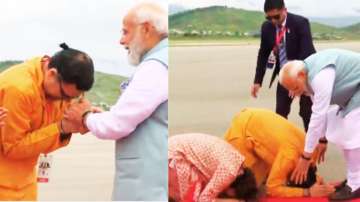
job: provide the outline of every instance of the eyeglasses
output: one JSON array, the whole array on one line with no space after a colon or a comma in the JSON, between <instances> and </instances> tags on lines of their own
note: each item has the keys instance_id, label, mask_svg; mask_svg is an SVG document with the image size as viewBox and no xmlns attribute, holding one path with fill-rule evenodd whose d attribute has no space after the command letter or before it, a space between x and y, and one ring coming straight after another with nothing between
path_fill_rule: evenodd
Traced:
<instances>
[{"instance_id":1,"label":"eyeglasses","mask_svg":"<svg viewBox=\"0 0 360 202\"><path fill-rule=\"evenodd\" d=\"M68 100L73 99L73 97L66 94L63 88L63 80L60 74L58 73L57 75L60 86L61 99Z\"/></svg>"},{"instance_id":2,"label":"eyeglasses","mask_svg":"<svg viewBox=\"0 0 360 202\"><path fill-rule=\"evenodd\" d=\"M277 15L270 16L266 16L266 19L270 21L273 19L275 20L279 20L281 16L279 15L281 14L277 14Z\"/></svg>"}]
</instances>

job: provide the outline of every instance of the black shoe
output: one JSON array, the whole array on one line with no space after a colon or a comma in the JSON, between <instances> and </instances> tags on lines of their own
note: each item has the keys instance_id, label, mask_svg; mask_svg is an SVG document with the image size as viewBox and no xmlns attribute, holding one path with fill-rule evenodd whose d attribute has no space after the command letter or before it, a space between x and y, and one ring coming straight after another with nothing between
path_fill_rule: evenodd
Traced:
<instances>
[{"instance_id":1,"label":"black shoe","mask_svg":"<svg viewBox=\"0 0 360 202\"><path fill-rule=\"evenodd\" d=\"M360 188L356 189L358 190L352 191L351 188L347 185L345 185L334 193L329 196L329 200L332 201L350 201L351 199L360 198Z\"/></svg>"},{"instance_id":2,"label":"black shoe","mask_svg":"<svg viewBox=\"0 0 360 202\"><path fill-rule=\"evenodd\" d=\"M347 180L346 179L339 184L340 185L335 186L336 192L340 190L341 189L346 186Z\"/></svg>"}]
</instances>

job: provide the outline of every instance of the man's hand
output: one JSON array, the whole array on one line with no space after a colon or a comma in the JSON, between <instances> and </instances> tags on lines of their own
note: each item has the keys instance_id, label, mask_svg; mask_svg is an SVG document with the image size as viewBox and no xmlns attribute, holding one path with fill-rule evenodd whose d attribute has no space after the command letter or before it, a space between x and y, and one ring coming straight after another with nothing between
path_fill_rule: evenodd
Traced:
<instances>
[{"instance_id":1,"label":"man's hand","mask_svg":"<svg viewBox=\"0 0 360 202\"><path fill-rule=\"evenodd\" d=\"M58 121L58 127L60 128L61 132L66 133L79 133L84 134L88 132L89 131L87 127L82 124L79 125L79 124L72 122L66 119L62 119L59 123Z\"/></svg>"},{"instance_id":2,"label":"man's hand","mask_svg":"<svg viewBox=\"0 0 360 202\"><path fill-rule=\"evenodd\" d=\"M257 98L258 91L260 90L261 86L261 85L256 83L252 85L251 88L251 93L252 97Z\"/></svg>"},{"instance_id":3,"label":"man's hand","mask_svg":"<svg viewBox=\"0 0 360 202\"><path fill-rule=\"evenodd\" d=\"M291 91L289 91L288 96L292 99L296 98L295 97L295 93Z\"/></svg>"},{"instance_id":4,"label":"man's hand","mask_svg":"<svg viewBox=\"0 0 360 202\"><path fill-rule=\"evenodd\" d=\"M69 133L75 133L79 132L81 126L71 122L65 119L62 119L62 120L58 122L58 129L59 127L61 132L66 134Z\"/></svg>"},{"instance_id":5,"label":"man's hand","mask_svg":"<svg viewBox=\"0 0 360 202\"><path fill-rule=\"evenodd\" d=\"M300 184L307 180L307 176L308 171L310 164L310 160L307 160L302 157L300 157L296 166L296 167L293 172L290 179L296 184ZM306 158L311 158L311 154L305 153L303 154L305 157Z\"/></svg>"},{"instance_id":6,"label":"man's hand","mask_svg":"<svg viewBox=\"0 0 360 202\"><path fill-rule=\"evenodd\" d=\"M325 154L327 150L327 144L325 143L320 143L322 142L318 143L317 148L316 146L316 150L318 150L319 154L317 161L319 165L320 163L325 161Z\"/></svg>"},{"instance_id":7,"label":"man's hand","mask_svg":"<svg viewBox=\"0 0 360 202\"><path fill-rule=\"evenodd\" d=\"M100 113L104 111L102 108L93 106L91 108L92 113Z\"/></svg>"},{"instance_id":8,"label":"man's hand","mask_svg":"<svg viewBox=\"0 0 360 202\"><path fill-rule=\"evenodd\" d=\"M89 131L85 124L84 123L83 117L84 113L88 111L92 111L91 103L87 100L85 99L81 99L77 102L73 102L70 106L65 112L64 114L64 118L62 121L63 126L63 130L66 132L72 132L70 133L78 132L82 134L86 133Z\"/></svg>"},{"instance_id":9,"label":"man's hand","mask_svg":"<svg viewBox=\"0 0 360 202\"><path fill-rule=\"evenodd\" d=\"M74 103L72 103L70 107L66 110L64 114L64 118L68 121L78 126L83 125L83 117L84 113L88 111L92 111L91 103L87 100L86 99L82 99L81 101Z\"/></svg>"},{"instance_id":10,"label":"man's hand","mask_svg":"<svg viewBox=\"0 0 360 202\"><path fill-rule=\"evenodd\" d=\"M81 127L80 127L78 132L83 135L84 134L88 132L89 132L89 130L86 125L81 125Z\"/></svg>"},{"instance_id":11,"label":"man's hand","mask_svg":"<svg viewBox=\"0 0 360 202\"><path fill-rule=\"evenodd\" d=\"M8 110L2 107L0 107L0 127L4 126L5 124L4 119L6 118L7 114L8 111L6 111Z\"/></svg>"},{"instance_id":12,"label":"man's hand","mask_svg":"<svg viewBox=\"0 0 360 202\"><path fill-rule=\"evenodd\" d=\"M327 184L321 184L318 182L311 186L309 190L311 198L312 197L323 197L328 196L334 192L335 192L335 189L333 185Z\"/></svg>"}]
</instances>

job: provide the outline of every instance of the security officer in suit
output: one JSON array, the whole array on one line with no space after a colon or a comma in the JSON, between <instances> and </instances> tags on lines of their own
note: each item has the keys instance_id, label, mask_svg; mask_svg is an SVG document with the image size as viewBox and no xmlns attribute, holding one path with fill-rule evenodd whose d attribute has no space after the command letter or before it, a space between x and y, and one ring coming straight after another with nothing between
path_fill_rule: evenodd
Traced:
<instances>
[{"instance_id":1,"label":"security officer in suit","mask_svg":"<svg viewBox=\"0 0 360 202\"><path fill-rule=\"evenodd\" d=\"M283 0L265 0L264 9L267 21L262 24L261 33L261 43L258 55L256 71L254 82L251 88L251 95L256 99L259 89L261 88L263 80L267 67L272 68L275 66L271 79L270 88L282 66L289 60L302 60L315 52L310 29L310 25L308 19L304 17L290 13L288 13ZM285 88L278 83L276 94L276 113L286 118L290 112L290 108L293 98ZM306 132L310 120L312 103L310 97L302 95L300 98L300 110L299 114L302 118Z\"/></svg>"}]
</instances>

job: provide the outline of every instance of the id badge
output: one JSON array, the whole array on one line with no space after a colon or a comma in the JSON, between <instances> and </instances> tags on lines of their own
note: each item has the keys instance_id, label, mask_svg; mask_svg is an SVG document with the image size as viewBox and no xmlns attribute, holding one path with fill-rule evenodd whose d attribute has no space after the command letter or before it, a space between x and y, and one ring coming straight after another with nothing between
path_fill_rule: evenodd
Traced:
<instances>
[{"instance_id":1,"label":"id badge","mask_svg":"<svg viewBox=\"0 0 360 202\"><path fill-rule=\"evenodd\" d=\"M276 58L273 51L272 50L268 58L268 60L266 66L267 68L272 69L276 63Z\"/></svg>"},{"instance_id":2,"label":"id badge","mask_svg":"<svg viewBox=\"0 0 360 202\"><path fill-rule=\"evenodd\" d=\"M38 174L37 181L41 183L48 183L49 181L50 172L52 164L52 156L50 155L45 154L41 154L39 159L38 166Z\"/></svg>"}]
</instances>

